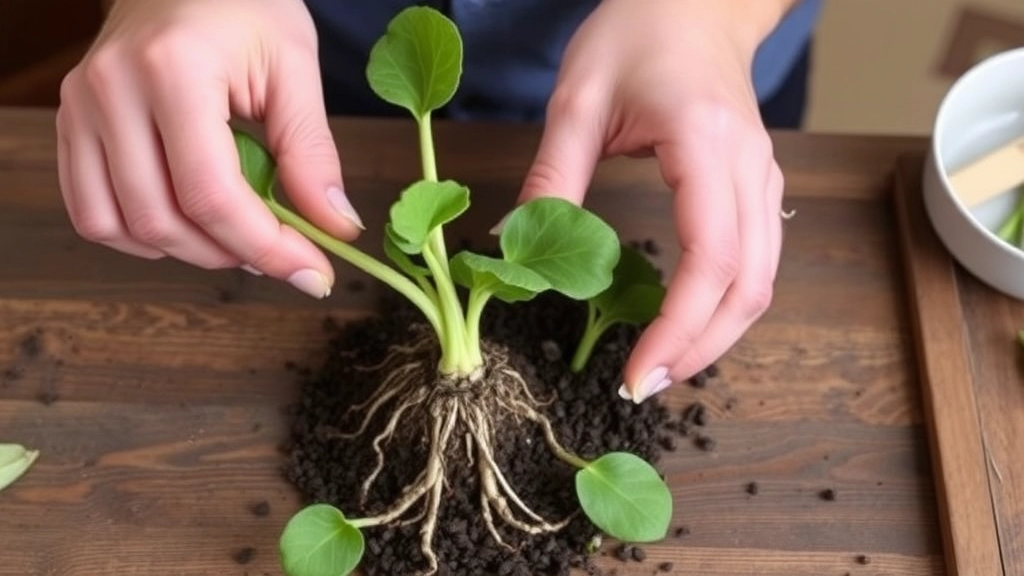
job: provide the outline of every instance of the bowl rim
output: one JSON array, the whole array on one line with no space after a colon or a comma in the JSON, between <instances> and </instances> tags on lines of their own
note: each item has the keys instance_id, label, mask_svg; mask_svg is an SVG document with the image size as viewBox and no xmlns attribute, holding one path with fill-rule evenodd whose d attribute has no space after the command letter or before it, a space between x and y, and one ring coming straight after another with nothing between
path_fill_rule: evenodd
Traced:
<instances>
[{"instance_id":1,"label":"bowl rim","mask_svg":"<svg viewBox=\"0 0 1024 576\"><path fill-rule=\"evenodd\" d=\"M979 223L954 192L948 178L947 169L939 150L941 135L940 129L954 100L973 82L974 78L991 68L1008 60L1024 60L1024 46L1018 46L991 55L977 62L953 82L940 102L933 125L930 149L937 177L942 185L942 191L952 202L955 208L974 230L978 231L1001 251L1016 259L1024 261L1024 250L1011 246L992 231Z\"/></svg>"}]
</instances>

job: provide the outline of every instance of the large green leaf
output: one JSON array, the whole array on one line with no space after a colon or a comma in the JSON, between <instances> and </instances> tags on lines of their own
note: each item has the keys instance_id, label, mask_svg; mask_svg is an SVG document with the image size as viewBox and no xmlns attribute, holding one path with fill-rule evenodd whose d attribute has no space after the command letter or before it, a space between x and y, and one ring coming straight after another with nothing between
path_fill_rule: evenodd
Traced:
<instances>
[{"instance_id":1,"label":"large green leaf","mask_svg":"<svg viewBox=\"0 0 1024 576\"><path fill-rule=\"evenodd\" d=\"M608 289L594 297L592 301L600 312L604 323L623 322L639 324L649 322L657 316L666 292L656 268L639 251L627 246L621 246L621 255L613 273L613 280Z\"/></svg>"},{"instance_id":2,"label":"large green leaf","mask_svg":"<svg viewBox=\"0 0 1024 576\"><path fill-rule=\"evenodd\" d=\"M19 478L29 469L39 456L38 450L30 450L19 444L0 444L0 491L13 483Z\"/></svg>"},{"instance_id":3,"label":"large green leaf","mask_svg":"<svg viewBox=\"0 0 1024 576\"><path fill-rule=\"evenodd\" d=\"M486 290L499 299L509 303L531 299L538 293L550 288L550 283L544 278L526 267L516 263L464 251L452 258L450 267L453 279L457 284L470 288L476 287Z\"/></svg>"},{"instance_id":4,"label":"large green leaf","mask_svg":"<svg viewBox=\"0 0 1024 576\"><path fill-rule=\"evenodd\" d=\"M505 260L523 265L546 279L554 290L578 300L588 299L607 289L612 283L612 273L620 254L620 245L616 232L595 214L564 199L548 197L531 200L517 207L509 216L502 228L500 243Z\"/></svg>"},{"instance_id":5,"label":"large green leaf","mask_svg":"<svg viewBox=\"0 0 1024 576\"><path fill-rule=\"evenodd\" d=\"M385 33L372 47L366 72L369 83L374 92L385 101L406 108L417 118L422 118L426 113L444 106L455 93L462 73L462 41L455 23L435 9L418 5L401 10L390 22Z\"/></svg>"},{"instance_id":6,"label":"large green leaf","mask_svg":"<svg viewBox=\"0 0 1024 576\"><path fill-rule=\"evenodd\" d=\"M276 176L276 164L268 150L252 136L247 133L233 128L232 130L236 147L239 157L241 171L246 180L256 193L266 200L273 200L273 188Z\"/></svg>"},{"instance_id":7,"label":"large green leaf","mask_svg":"<svg viewBox=\"0 0 1024 576\"><path fill-rule=\"evenodd\" d=\"M390 210L390 226L396 246L408 254L417 254L421 252L431 232L436 228L456 218L469 207L469 189L451 180L441 182L422 180L413 184L403 191L399 200L393 204Z\"/></svg>"},{"instance_id":8,"label":"large green leaf","mask_svg":"<svg viewBox=\"0 0 1024 576\"><path fill-rule=\"evenodd\" d=\"M280 550L282 566L288 576L343 576L352 572L361 559L364 549L364 540L360 531L346 520L342 512L327 504L315 504L305 508L290 519L280 539Z\"/></svg>"},{"instance_id":9,"label":"large green leaf","mask_svg":"<svg viewBox=\"0 0 1024 576\"><path fill-rule=\"evenodd\" d=\"M585 513L594 524L610 535L625 542L651 542L665 538L672 515L672 499L670 491L654 468L644 460L630 453L614 452L604 455L576 473L577 496Z\"/></svg>"}]
</instances>

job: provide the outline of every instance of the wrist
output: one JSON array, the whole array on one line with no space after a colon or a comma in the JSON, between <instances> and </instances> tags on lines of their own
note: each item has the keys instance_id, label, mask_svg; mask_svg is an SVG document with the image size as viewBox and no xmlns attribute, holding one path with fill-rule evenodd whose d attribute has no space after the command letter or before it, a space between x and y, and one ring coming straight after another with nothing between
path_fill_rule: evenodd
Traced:
<instances>
[{"instance_id":1,"label":"wrist","mask_svg":"<svg viewBox=\"0 0 1024 576\"><path fill-rule=\"evenodd\" d=\"M797 4L800 0L686 0L689 9L706 17L726 33L734 45L745 59L753 59L754 54L762 42L769 36L789 10Z\"/></svg>"}]
</instances>

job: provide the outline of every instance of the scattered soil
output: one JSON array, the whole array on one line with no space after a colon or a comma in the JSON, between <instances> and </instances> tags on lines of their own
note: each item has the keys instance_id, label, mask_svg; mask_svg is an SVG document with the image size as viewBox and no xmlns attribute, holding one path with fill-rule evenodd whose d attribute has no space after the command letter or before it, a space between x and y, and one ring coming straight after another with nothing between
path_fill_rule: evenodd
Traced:
<instances>
[{"instance_id":1,"label":"scattered soil","mask_svg":"<svg viewBox=\"0 0 1024 576\"><path fill-rule=\"evenodd\" d=\"M408 343L421 316L404 301L385 292L382 308L389 314L335 326L327 322L331 333L327 361L315 370L302 371L304 383L302 403L294 409L293 437L286 474L310 502L330 502L354 518L381 512L422 471L426 458L425 429L404 420L398 435L385 447L387 460L362 506L359 488L376 462L371 441L383 427L389 415L376 415L363 437L350 440L322 433L326 428L349 431L357 428L363 413L346 414L348 408L370 397L378 384L379 374L354 368L381 362L391 345ZM508 305L495 300L489 303L480 326L484 340L508 349L511 361L536 397L542 399L557 395L558 401L541 406L562 445L588 459L609 451L629 451L656 464L663 448L659 433L671 419L667 410L655 399L636 405L618 398L621 369L640 331L637 327L617 326L604 335L583 374L571 374L567 361L576 345L585 316L585 305L548 292L529 302ZM506 421L493 448L496 461L515 491L542 517L555 522L571 516L569 524L557 533L528 536L495 519L501 537L517 549L513 552L496 544L481 518L479 478L464 449L449 447L447 479L434 540L441 575L497 574L501 576L566 575L573 566L598 574L586 553L587 543L599 532L577 508L572 468L553 457L537 426ZM412 523L365 529L366 551L360 567L368 576L413 574L426 567L426 558L420 551L420 524ZM423 508L418 503L405 517L416 516Z\"/></svg>"},{"instance_id":2,"label":"scattered soil","mask_svg":"<svg viewBox=\"0 0 1024 576\"><path fill-rule=\"evenodd\" d=\"M668 573L673 571L674 565L672 562L663 562L658 565L658 569L662 572Z\"/></svg>"},{"instance_id":3,"label":"scattered soil","mask_svg":"<svg viewBox=\"0 0 1024 576\"><path fill-rule=\"evenodd\" d=\"M673 533L676 538L678 538L689 535L691 532L689 526L682 526L676 527Z\"/></svg>"},{"instance_id":4,"label":"scattered soil","mask_svg":"<svg viewBox=\"0 0 1024 576\"><path fill-rule=\"evenodd\" d=\"M255 516L260 517L265 517L269 515L270 511L270 505L268 501L264 500L259 502L252 504L249 509L251 513Z\"/></svg>"},{"instance_id":5,"label":"scattered soil","mask_svg":"<svg viewBox=\"0 0 1024 576\"><path fill-rule=\"evenodd\" d=\"M37 329L36 331L24 337L19 343L19 350L24 357L31 359L37 358L40 354L42 350L42 347L40 339L40 331Z\"/></svg>"},{"instance_id":6,"label":"scattered soil","mask_svg":"<svg viewBox=\"0 0 1024 576\"><path fill-rule=\"evenodd\" d=\"M747 494L752 495L757 495L759 492L759 484L755 481L753 482L749 482L746 486L745 490Z\"/></svg>"},{"instance_id":7,"label":"scattered soil","mask_svg":"<svg viewBox=\"0 0 1024 576\"><path fill-rule=\"evenodd\" d=\"M869 556L863 554L856 556L856 561L857 563L862 565L866 565L870 564L871 560Z\"/></svg>"},{"instance_id":8,"label":"scattered soil","mask_svg":"<svg viewBox=\"0 0 1024 576\"><path fill-rule=\"evenodd\" d=\"M828 488L823 490L819 492L819 496L822 500L827 501L835 501L837 497L836 491L832 488Z\"/></svg>"},{"instance_id":9,"label":"scattered soil","mask_svg":"<svg viewBox=\"0 0 1024 576\"><path fill-rule=\"evenodd\" d=\"M236 563L244 565L247 564L254 558L256 551L253 547L244 547L235 552L232 557Z\"/></svg>"}]
</instances>

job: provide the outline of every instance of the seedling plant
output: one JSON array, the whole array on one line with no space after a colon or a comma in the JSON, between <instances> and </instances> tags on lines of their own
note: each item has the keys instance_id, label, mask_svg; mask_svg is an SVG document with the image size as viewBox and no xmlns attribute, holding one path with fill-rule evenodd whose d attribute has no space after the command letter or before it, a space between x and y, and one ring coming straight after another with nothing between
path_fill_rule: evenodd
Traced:
<instances>
[{"instance_id":1,"label":"seedling plant","mask_svg":"<svg viewBox=\"0 0 1024 576\"><path fill-rule=\"evenodd\" d=\"M504 219L499 232L500 258L463 250L449 258L443 227L463 214L470 205L468 188L454 180L438 178L431 127L431 113L445 105L456 92L462 69L462 42L455 24L433 8L414 7L398 12L371 51L366 73L370 86L381 99L406 109L417 122L423 177L404 189L390 209L382 246L390 264L329 235L274 199L276 168L269 151L247 133L234 131L243 175L277 218L345 261L381 281L411 301L427 323L409 342L395 343L380 365L360 367L380 375L379 387L363 402L350 408L361 423L353 429L329 431L336 438L372 441L376 462L359 488L363 502L388 461L385 449L400 427L422 426L428 452L423 469L385 510L364 517L345 513L327 502L306 506L289 520L280 538L281 562L289 576L341 576L357 568L364 550L363 529L400 522L418 522L426 574L434 573L439 565L433 544L447 476L460 468L474 467L479 480L481 520L494 541L511 550L497 529L498 522L528 535L558 531L573 518L542 518L516 492L496 460L494 447L510 425L537 425L549 450L563 463L575 469L575 487L581 509L598 528L622 541L647 542L664 538L672 513L672 498L662 478L650 464L629 452L612 452L588 461L561 444L542 406L551 400L539 400L510 362L506 350L480 337L481 317L489 301L522 302L548 290L588 303L589 319L571 366L582 371L599 337L615 322L645 322L656 313L662 294L657 275L639 254L622 246L614 230L594 213L558 198L540 198L521 204ZM378 416L385 418L383 428L370 436L371 421Z\"/></svg>"}]
</instances>

